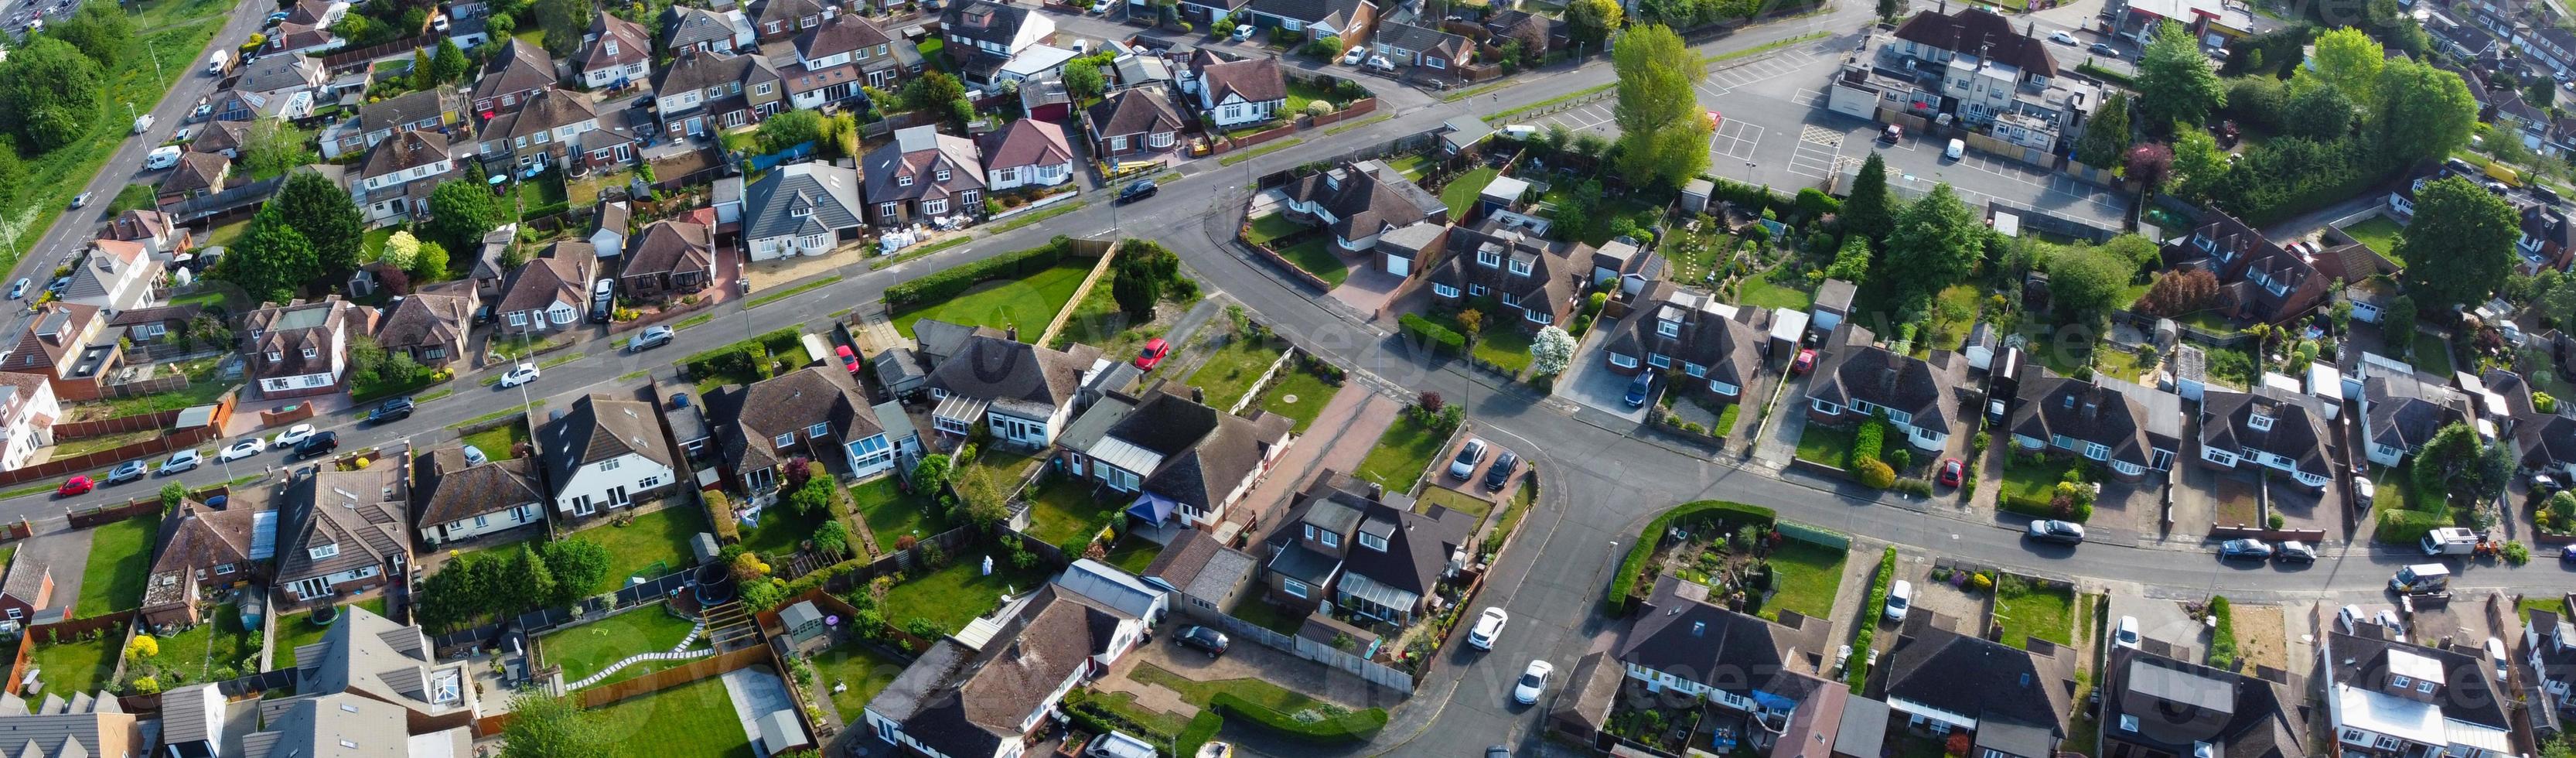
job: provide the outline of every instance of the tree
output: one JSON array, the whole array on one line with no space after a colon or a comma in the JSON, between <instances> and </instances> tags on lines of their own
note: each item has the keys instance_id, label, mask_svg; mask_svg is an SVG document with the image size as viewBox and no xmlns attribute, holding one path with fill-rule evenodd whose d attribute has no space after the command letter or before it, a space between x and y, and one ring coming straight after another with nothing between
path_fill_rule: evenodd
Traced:
<instances>
[{"instance_id":1,"label":"tree","mask_svg":"<svg viewBox=\"0 0 2576 758\"><path fill-rule=\"evenodd\" d=\"M2393 346L2412 346L2418 312L2415 299L2411 295L2401 294L2390 299L2388 305L2382 309L2380 323L2384 339Z\"/></svg>"},{"instance_id":2,"label":"tree","mask_svg":"<svg viewBox=\"0 0 2576 758\"><path fill-rule=\"evenodd\" d=\"M2379 80L2379 117L2373 122L2381 136L2383 150L2388 157L2402 164L2448 155L2454 149L2465 144L2478 110L2477 104L2458 74L2413 61L2400 59L2387 64Z\"/></svg>"},{"instance_id":3,"label":"tree","mask_svg":"<svg viewBox=\"0 0 2576 758\"><path fill-rule=\"evenodd\" d=\"M2124 166L2128 178L2139 183L2151 191L2161 190L2169 176L2175 159L2172 149L2160 143L2147 143L2133 146L2124 157Z\"/></svg>"},{"instance_id":4,"label":"tree","mask_svg":"<svg viewBox=\"0 0 2576 758\"><path fill-rule=\"evenodd\" d=\"M2207 199L2226 178L2232 167L2227 154L2205 130L2187 129L2176 131L2173 142L2171 168L2168 192L2187 202L2197 203Z\"/></svg>"},{"instance_id":5,"label":"tree","mask_svg":"<svg viewBox=\"0 0 2576 758\"><path fill-rule=\"evenodd\" d=\"M1622 6L1615 0L1575 0L1564 10L1564 17L1569 27L1569 35L1575 44L1597 48L1607 39L1610 31L1619 27L1622 19Z\"/></svg>"},{"instance_id":6,"label":"tree","mask_svg":"<svg viewBox=\"0 0 2576 758\"><path fill-rule=\"evenodd\" d=\"M0 61L0 125L18 136L20 146L35 153L49 152L78 138L100 114L104 87L100 65L69 43L40 35L22 47L10 51L5 61Z\"/></svg>"},{"instance_id":7,"label":"tree","mask_svg":"<svg viewBox=\"0 0 2576 758\"><path fill-rule=\"evenodd\" d=\"M15 208L18 200L24 195L28 184L27 165L17 152L14 138L0 134L0 208Z\"/></svg>"},{"instance_id":8,"label":"tree","mask_svg":"<svg viewBox=\"0 0 2576 758\"><path fill-rule=\"evenodd\" d=\"M952 103L963 102L965 97L963 84L953 75L934 70L914 79L904 87L902 100L907 108L937 113L953 110Z\"/></svg>"},{"instance_id":9,"label":"tree","mask_svg":"<svg viewBox=\"0 0 2576 758\"><path fill-rule=\"evenodd\" d=\"M522 542L518 549L507 554L503 575L509 579L501 584L502 591L495 596L498 606L492 610L504 614L545 604L554 599L559 589L551 573L529 544Z\"/></svg>"},{"instance_id":10,"label":"tree","mask_svg":"<svg viewBox=\"0 0 2576 758\"><path fill-rule=\"evenodd\" d=\"M2533 80L2524 84L2523 95L2528 104L2546 110L2555 106L2557 87L2549 77L2535 77Z\"/></svg>"},{"instance_id":11,"label":"tree","mask_svg":"<svg viewBox=\"0 0 2576 758\"><path fill-rule=\"evenodd\" d=\"M450 38L440 42L435 56L432 60L431 67L435 81L441 83L452 83L461 81L469 69L469 65L463 53Z\"/></svg>"},{"instance_id":12,"label":"tree","mask_svg":"<svg viewBox=\"0 0 2576 758\"><path fill-rule=\"evenodd\" d=\"M936 495L949 485L954 472L951 457L945 454L932 454L922 458L916 463L912 473L911 481L916 490Z\"/></svg>"},{"instance_id":13,"label":"tree","mask_svg":"<svg viewBox=\"0 0 2576 758\"><path fill-rule=\"evenodd\" d=\"M490 191L481 185L465 180L447 180L432 190L428 203L432 218L420 226L427 239L451 250L473 250L478 248L484 235L500 225L504 213Z\"/></svg>"},{"instance_id":14,"label":"tree","mask_svg":"<svg viewBox=\"0 0 2576 758\"><path fill-rule=\"evenodd\" d=\"M2243 125L2269 131L2279 131L2284 125L2283 111L2286 106L2287 92L2282 82L2269 76L2240 76L2228 80L2228 110Z\"/></svg>"},{"instance_id":15,"label":"tree","mask_svg":"<svg viewBox=\"0 0 2576 758\"><path fill-rule=\"evenodd\" d=\"M775 114L762 121L755 133L757 150L762 154L775 154L784 152L801 144L820 141L825 125L825 120L820 111L797 109Z\"/></svg>"},{"instance_id":16,"label":"tree","mask_svg":"<svg viewBox=\"0 0 2576 758\"><path fill-rule=\"evenodd\" d=\"M415 90L428 90L436 88L439 83L429 48L415 49L409 75L410 87Z\"/></svg>"},{"instance_id":17,"label":"tree","mask_svg":"<svg viewBox=\"0 0 2576 758\"><path fill-rule=\"evenodd\" d=\"M2087 315L2106 312L2125 305L2116 301L2137 268L2135 264L2115 254L2088 247L2075 247L2061 250L2048 258L2049 289L2054 306L2062 313Z\"/></svg>"},{"instance_id":18,"label":"tree","mask_svg":"<svg viewBox=\"0 0 2576 758\"><path fill-rule=\"evenodd\" d=\"M788 494L786 501L792 512L810 517L819 514L827 514L835 489L830 477L817 476L807 479L804 484Z\"/></svg>"},{"instance_id":19,"label":"tree","mask_svg":"<svg viewBox=\"0 0 2576 758\"><path fill-rule=\"evenodd\" d=\"M1713 124L1701 113L1694 88L1706 73L1698 55L1667 27L1652 25L1632 29L1622 34L1613 54L1617 78L1614 120L1620 131L1618 168L1631 184L1652 182L1675 188L1709 167L1708 145Z\"/></svg>"},{"instance_id":20,"label":"tree","mask_svg":"<svg viewBox=\"0 0 2576 758\"><path fill-rule=\"evenodd\" d=\"M255 214L242 236L220 260L215 273L216 278L233 283L252 297L267 302L288 302L299 288L318 274L318 260L310 243L285 217L279 204L271 203Z\"/></svg>"},{"instance_id":21,"label":"tree","mask_svg":"<svg viewBox=\"0 0 2576 758\"><path fill-rule=\"evenodd\" d=\"M2118 162L2131 142L2128 99L2124 93L2115 92L2106 97L2097 110L2078 145L2077 154L2079 161L2096 168L2109 167Z\"/></svg>"},{"instance_id":22,"label":"tree","mask_svg":"<svg viewBox=\"0 0 2576 758\"><path fill-rule=\"evenodd\" d=\"M387 237L375 261L406 270L410 269L417 260L422 243L407 230L397 230Z\"/></svg>"},{"instance_id":23,"label":"tree","mask_svg":"<svg viewBox=\"0 0 2576 758\"><path fill-rule=\"evenodd\" d=\"M313 143L311 134L282 119L256 118L247 126L242 139L241 159L242 169L259 178L282 176L292 169L315 162L314 154L306 145Z\"/></svg>"},{"instance_id":24,"label":"tree","mask_svg":"<svg viewBox=\"0 0 2576 758\"><path fill-rule=\"evenodd\" d=\"M1860 169L1843 204L1839 218L1848 233L1865 237L1875 244L1884 240L1894 229L1896 208L1887 184L1885 164L1880 154L1872 150Z\"/></svg>"},{"instance_id":25,"label":"tree","mask_svg":"<svg viewBox=\"0 0 2576 758\"><path fill-rule=\"evenodd\" d=\"M1087 58L1078 58L1067 63L1063 68L1062 79L1069 93L1078 99L1086 99L1099 96L1105 89L1106 84L1105 77L1095 62Z\"/></svg>"},{"instance_id":26,"label":"tree","mask_svg":"<svg viewBox=\"0 0 2576 758\"><path fill-rule=\"evenodd\" d=\"M1902 11L1904 6L1903 0L1877 0L1875 11L1878 18L1884 20L1895 20Z\"/></svg>"},{"instance_id":27,"label":"tree","mask_svg":"<svg viewBox=\"0 0 2576 758\"><path fill-rule=\"evenodd\" d=\"M1114 272L1111 293L1121 312L1137 323L1142 323L1152 318L1156 304L1160 298L1161 282L1149 273L1138 267L1120 265Z\"/></svg>"},{"instance_id":28,"label":"tree","mask_svg":"<svg viewBox=\"0 0 2576 758\"><path fill-rule=\"evenodd\" d=\"M2500 466L2486 448L2493 447L2502 452L2501 446L2489 445L2480 439L2474 428L2464 423L2453 423L2442 428L2419 450L2413 463L2415 484L2423 492L2448 493L2454 503L2473 504L2487 502L2501 495L2509 477L2511 465L2508 455Z\"/></svg>"},{"instance_id":29,"label":"tree","mask_svg":"<svg viewBox=\"0 0 2576 758\"><path fill-rule=\"evenodd\" d=\"M2382 45L2361 28L2337 27L2319 34L2314 42L2314 52L2308 59L2308 65L2300 67L2290 83L2293 96L2325 88L2337 89L2363 107L2374 106L2380 93L2378 84L2388 59ZM2285 117L2285 126L2298 126L2294 116Z\"/></svg>"},{"instance_id":30,"label":"tree","mask_svg":"<svg viewBox=\"0 0 2576 758\"><path fill-rule=\"evenodd\" d=\"M319 266L318 274L338 278L356 269L364 238L364 221L349 192L316 171L295 171L290 174L269 204L282 207L286 217L312 246Z\"/></svg>"},{"instance_id":31,"label":"tree","mask_svg":"<svg viewBox=\"0 0 2576 758\"><path fill-rule=\"evenodd\" d=\"M1820 272L1820 279L1838 279L1858 285L1867 281L1873 255L1869 240L1862 235L1856 233L1845 237L1833 261Z\"/></svg>"},{"instance_id":32,"label":"tree","mask_svg":"<svg viewBox=\"0 0 2576 758\"><path fill-rule=\"evenodd\" d=\"M530 689L512 697L509 706L511 716L503 733L505 743L499 754L501 758L607 758L613 754L610 741L586 711L571 699L546 695L540 690Z\"/></svg>"},{"instance_id":33,"label":"tree","mask_svg":"<svg viewBox=\"0 0 2576 758\"><path fill-rule=\"evenodd\" d=\"M1467 342L1471 344L1475 343L1481 334L1485 317L1481 311L1473 308L1469 308L1459 312L1454 317L1460 327L1460 331L1466 338Z\"/></svg>"},{"instance_id":34,"label":"tree","mask_svg":"<svg viewBox=\"0 0 2576 758\"><path fill-rule=\"evenodd\" d=\"M496 40L509 38L514 34L516 23L515 14L496 11L486 18L486 30L491 38Z\"/></svg>"},{"instance_id":35,"label":"tree","mask_svg":"<svg viewBox=\"0 0 2576 758\"><path fill-rule=\"evenodd\" d=\"M2297 93L2284 104L2283 125L2290 134L2320 140L2335 140L2348 135L2356 118L2356 104L2344 93L2348 91L2336 85L2318 85Z\"/></svg>"},{"instance_id":36,"label":"tree","mask_svg":"<svg viewBox=\"0 0 2576 758\"><path fill-rule=\"evenodd\" d=\"M386 353L372 337L362 334L350 336L348 344L348 362L352 384L371 385L379 383L383 378L380 372Z\"/></svg>"},{"instance_id":37,"label":"tree","mask_svg":"<svg viewBox=\"0 0 2576 758\"><path fill-rule=\"evenodd\" d=\"M2139 307L2146 312L2163 318L2178 318L2210 308L2217 302L2219 286L2214 274L2204 269L2190 269L2164 273L2157 277L2139 303Z\"/></svg>"},{"instance_id":38,"label":"tree","mask_svg":"<svg viewBox=\"0 0 2576 758\"><path fill-rule=\"evenodd\" d=\"M174 483L163 486L158 495L164 510L176 508L191 495L185 485Z\"/></svg>"},{"instance_id":39,"label":"tree","mask_svg":"<svg viewBox=\"0 0 2576 758\"><path fill-rule=\"evenodd\" d=\"M2438 264L2407 266L2401 273L2403 288L2423 303L2437 309L2480 302L2502 284L2515 265L2514 245L2521 236L2518 219L2510 203L2463 178L2447 177L2427 183L2417 191L2415 220L2401 233L2392 257L2406 261Z\"/></svg>"},{"instance_id":40,"label":"tree","mask_svg":"<svg viewBox=\"0 0 2576 758\"><path fill-rule=\"evenodd\" d=\"M612 560L609 550L598 543L579 536L546 542L541 551L542 561L558 586L556 596L549 601L548 605L568 605L576 602L607 579Z\"/></svg>"},{"instance_id":41,"label":"tree","mask_svg":"<svg viewBox=\"0 0 2576 758\"><path fill-rule=\"evenodd\" d=\"M1985 236L1989 233L1973 210L1960 201L1948 183L1938 184L1924 197L1910 204L1897 219L1895 230L1886 241L1887 251L1881 276L1912 297L1923 297L1967 276L1983 253Z\"/></svg>"},{"instance_id":42,"label":"tree","mask_svg":"<svg viewBox=\"0 0 2576 758\"><path fill-rule=\"evenodd\" d=\"M233 346L232 332L223 320L209 314L199 314L187 323L185 331L191 341L207 347L228 348Z\"/></svg>"},{"instance_id":43,"label":"tree","mask_svg":"<svg viewBox=\"0 0 2576 758\"><path fill-rule=\"evenodd\" d=\"M404 267L414 282L426 284L443 280L448 277L449 254L443 246L437 243L424 241L419 244L410 265Z\"/></svg>"},{"instance_id":44,"label":"tree","mask_svg":"<svg viewBox=\"0 0 2576 758\"><path fill-rule=\"evenodd\" d=\"M569 58L583 42L583 36L592 22L597 10L591 0L536 0L533 7L538 23L543 32L543 47L556 58Z\"/></svg>"},{"instance_id":45,"label":"tree","mask_svg":"<svg viewBox=\"0 0 2576 758\"><path fill-rule=\"evenodd\" d=\"M72 15L51 26L48 35L71 44L103 68L114 66L134 43L135 27L131 17L114 3L102 2L86 2Z\"/></svg>"},{"instance_id":46,"label":"tree","mask_svg":"<svg viewBox=\"0 0 2576 758\"><path fill-rule=\"evenodd\" d=\"M1541 327L1532 343L1530 349L1533 376L1553 376L1561 374L1568 368L1577 343L1566 331L1553 325Z\"/></svg>"},{"instance_id":47,"label":"tree","mask_svg":"<svg viewBox=\"0 0 2576 758\"><path fill-rule=\"evenodd\" d=\"M2168 21L2160 25L2154 38L2146 47L2136 68L2137 109L2148 125L2160 126L2172 124L2201 125L2210 113L2226 104L2226 90L2211 68L2193 35L2179 24Z\"/></svg>"}]
</instances>

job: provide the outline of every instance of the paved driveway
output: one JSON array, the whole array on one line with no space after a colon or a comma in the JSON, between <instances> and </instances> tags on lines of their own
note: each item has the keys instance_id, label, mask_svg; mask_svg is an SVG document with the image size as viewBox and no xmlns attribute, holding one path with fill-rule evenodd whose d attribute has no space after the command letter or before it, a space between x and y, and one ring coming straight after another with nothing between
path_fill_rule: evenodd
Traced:
<instances>
[{"instance_id":1,"label":"paved driveway","mask_svg":"<svg viewBox=\"0 0 2576 758\"><path fill-rule=\"evenodd\" d=\"M1607 365L1603 345L1614 330L1614 324L1596 324L1573 358L1566 373L1556 385L1555 393L1587 407L1641 425L1647 413L1643 407L1629 408L1624 400L1631 378L1612 371Z\"/></svg>"}]
</instances>

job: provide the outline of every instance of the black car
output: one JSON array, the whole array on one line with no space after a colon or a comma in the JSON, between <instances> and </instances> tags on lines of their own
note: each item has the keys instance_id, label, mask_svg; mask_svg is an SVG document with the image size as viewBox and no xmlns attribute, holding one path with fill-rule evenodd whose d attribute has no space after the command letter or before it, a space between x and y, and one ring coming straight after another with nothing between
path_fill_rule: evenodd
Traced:
<instances>
[{"instance_id":1,"label":"black car","mask_svg":"<svg viewBox=\"0 0 2576 758\"><path fill-rule=\"evenodd\" d=\"M1204 651L1212 658L1224 654L1228 647L1229 641L1226 635L1207 627L1194 625L1179 630L1174 637L1174 643Z\"/></svg>"},{"instance_id":2,"label":"black car","mask_svg":"<svg viewBox=\"0 0 2576 758\"><path fill-rule=\"evenodd\" d=\"M322 431L297 444L294 448L292 458L296 460L302 460L330 453L340 446L335 431Z\"/></svg>"},{"instance_id":3,"label":"black car","mask_svg":"<svg viewBox=\"0 0 2576 758\"><path fill-rule=\"evenodd\" d=\"M1509 481L1519 462L1517 455L1509 451L1504 451L1489 468L1483 482L1487 491L1501 491Z\"/></svg>"},{"instance_id":4,"label":"black car","mask_svg":"<svg viewBox=\"0 0 2576 758\"><path fill-rule=\"evenodd\" d=\"M2028 524L2026 534L2028 538L2037 541L2065 544L2078 544L2084 541L2085 533L2082 525L2060 520L2034 520Z\"/></svg>"},{"instance_id":5,"label":"black car","mask_svg":"<svg viewBox=\"0 0 2576 758\"><path fill-rule=\"evenodd\" d=\"M1154 196L1158 191L1158 185L1152 179L1141 179L1127 185L1120 190L1115 201L1122 204L1140 200Z\"/></svg>"},{"instance_id":6,"label":"black car","mask_svg":"<svg viewBox=\"0 0 2576 758\"><path fill-rule=\"evenodd\" d=\"M368 414L366 421L373 423L386 423L410 417L417 406L411 398L396 398L386 401Z\"/></svg>"}]
</instances>

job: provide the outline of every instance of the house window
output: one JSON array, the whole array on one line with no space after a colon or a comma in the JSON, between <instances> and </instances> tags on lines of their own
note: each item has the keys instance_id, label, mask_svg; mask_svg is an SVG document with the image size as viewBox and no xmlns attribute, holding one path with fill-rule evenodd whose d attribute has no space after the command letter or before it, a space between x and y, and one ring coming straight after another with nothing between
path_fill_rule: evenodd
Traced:
<instances>
[{"instance_id":1,"label":"house window","mask_svg":"<svg viewBox=\"0 0 2576 758\"><path fill-rule=\"evenodd\" d=\"M2103 444L2097 443L2088 443L2084 453L2086 457L2097 461L2107 458L2109 448Z\"/></svg>"},{"instance_id":2,"label":"house window","mask_svg":"<svg viewBox=\"0 0 2576 758\"><path fill-rule=\"evenodd\" d=\"M809 427L805 433L810 437L821 437L828 434L828 429L826 424L818 423Z\"/></svg>"},{"instance_id":3,"label":"house window","mask_svg":"<svg viewBox=\"0 0 2576 758\"><path fill-rule=\"evenodd\" d=\"M1159 132L1151 135L1148 140L1149 145L1154 148L1167 148L1173 146L1175 134L1171 132Z\"/></svg>"},{"instance_id":4,"label":"house window","mask_svg":"<svg viewBox=\"0 0 2576 758\"><path fill-rule=\"evenodd\" d=\"M1706 371L1706 367L1700 364L1695 363L1685 362L1684 367L1685 372L1688 376L1696 378L1705 376Z\"/></svg>"},{"instance_id":5,"label":"house window","mask_svg":"<svg viewBox=\"0 0 2576 758\"><path fill-rule=\"evenodd\" d=\"M622 459L617 458L613 458L600 462L599 467L601 471L614 471L622 465Z\"/></svg>"},{"instance_id":6,"label":"house window","mask_svg":"<svg viewBox=\"0 0 2576 758\"><path fill-rule=\"evenodd\" d=\"M1281 590L1287 594L1302 599L1309 597L1307 585L1301 581L1282 577Z\"/></svg>"},{"instance_id":7,"label":"house window","mask_svg":"<svg viewBox=\"0 0 2576 758\"><path fill-rule=\"evenodd\" d=\"M1469 288L1469 295L1481 297L1487 294L1489 290L1486 286L1479 284L1471 284Z\"/></svg>"},{"instance_id":8,"label":"house window","mask_svg":"<svg viewBox=\"0 0 2576 758\"><path fill-rule=\"evenodd\" d=\"M1657 331L1660 336L1667 337L1678 337L1679 325L1677 322L1669 321L1659 321Z\"/></svg>"},{"instance_id":9,"label":"house window","mask_svg":"<svg viewBox=\"0 0 2576 758\"><path fill-rule=\"evenodd\" d=\"M2409 677L2402 675L2391 675L2391 684L2398 689L2405 689L2411 687L2412 681Z\"/></svg>"},{"instance_id":10,"label":"house window","mask_svg":"<svg viewBox=\"0 0 2576 758\"><path fill-rule=\"evenodd\" d=\"M898 187L910 187L913 183L912 178L906 175L896 177Z\"/></svg>"},{"instance_id":11,"label":"house window","mask_svg":"<svg viewBox=\"0 0 2576 758\"><path fill-rule=\"evenodd\" d=\"M1533 269L1531 262L1523 260L1513 260L1510 266L1510 270L1514 275L1527 276L1531 274Z\"/></svg>"},{"instance_id":12,"label":"house window","mask_svg":"<svg viewBox=\"0 0 2576 758\"><path fill-rule=\"evenodd\" d=\"M217 575L223 575L233 573L235 566L231 562L214 566L211 572Z\"/></svg>"},{"instance_id":13,"label":"house window","mask_svg":"<svg viewBox=\"0 0 2576 758\"><path fill-rule=\"evenodd\" d=\"M1432 288L1435 294L1440 297L1451 298L1459 297L1459 290L1455 286L1435 283Z\"/></svg>"},{"instance_id":14,"label":"house window","mask_svg":"<svg viewBox=\"0 0 2576 758\"><path fill-rule=\"evenodd\" d=\"M326 544L308 548L308 554L311 559L318 560L327 559L339 555L339 550L335 544Z\"/></svg>"},{"instance_id":15,"label":"house window","mask_svg":"<svg viewBox=\"0 0 2576 758\"><path fill-rule=\"evenodd\" d=\"M1340 535L1334 532L1328 531L1318 531L1317 536L1318 542L1327 547L1340 547Z\"/></svg>"},{"instance_id":16,"label":"house window","mask_svg":"<svg viewBox=\"0 0 2576 758\"><path fill-rule=\"evenodd\" d=\"M1498 251L1487 249L1480 249L1477 254L1477 260L1479 264L1490 268L1499 266L1501 261Z\"/></svg>"},{"instance_id":17,"label":"house window","mask_svg":"<svg viewBox=\"0 0 2576 758\"><path fill-rule=\"evenodd\" d=\"M1387 541L1380 536L1363 532L1357 536L1358 542L1364 547L1383 552L1389 549Z\"/></svg>"},{"instance_id":18,"label":"house window","mask_svg":"<svg viewBox=\"0 0 2576 758\"><path fill-rule=\"evenodd\" d=\"M951 178L951 171L947 168L942 167L936 170L934 176L934 180L938 182L948 182Z\"/></svg>"},{"instance_id":19,"label":"house window","mask_svg":"<svg viewBox=\"0 0 2576 758\"><path fill-rule=\"evenodd\" d=\"M2273 427L2274 419L2267 415L2257 413L2250 415L2247 423L2248 427L2256 431L2268 431Z\"/></svg>"},{"instance_id":20,"label":"house window","mask_svg":"<svg viewBox=\"0 0 2576 758\"><path fill-rule=\"evenodd\" d=\"M967 206L971 206L975 204L980 196L979 191L975 190L966 190L960 194L960 202Z\"/></svg>"},{"instance_id":21,"label":"house window","mask_svg":"<svg viewBox=\"0 0 2576 758\"><path fill-rule=\"evenodd\" d=\"M774 442L776 447L784 448L793 445L796 440L795 433L781 434L774 438Z\"/></svg>"},{"instance_id":22,"label":"house window","mask_svg":"<svg viewBox=\"0 0 2576 758\"><path fill-rule=\"evenodd\" d=\"M948 211L948 201L944 199L928 200L922 202L922 212L927 215L939 215Z\"/></svg>"},{"instance_id":23,"label":"house window","mask_svg":"<svg viewBox=\"0 0 2576 758\"><path fill-rule=\"evenodd\" d=\"M1659 369L1670 368L1670 363L1669 358L1663 355L1655 353L1649 353L1647 357L1647 363L1652 367Z\"/></svg>"},{"instance_id":24,"label":"house window","mask_svg":"<svg viewBox=\"0 0 2576 758\"><path fill-rule=\"evenodd\" d=\"M898 215L899 209L897 203L887 202L889 203L881 203L879 216L883 217L894 217Z\"/></svg>"},{"instance_id":25,"label":"house window","mask_svg":"<svg viewBox=\"0 0 2576 758\"><path fill-rule=\"evenodd\" d=\"M1635 357L1623 354L1614 353L1609 354L1609 362L1614 366L1622 368L1634 368L1638 366L1638 361Z\"/></svg>"}]
</instances>

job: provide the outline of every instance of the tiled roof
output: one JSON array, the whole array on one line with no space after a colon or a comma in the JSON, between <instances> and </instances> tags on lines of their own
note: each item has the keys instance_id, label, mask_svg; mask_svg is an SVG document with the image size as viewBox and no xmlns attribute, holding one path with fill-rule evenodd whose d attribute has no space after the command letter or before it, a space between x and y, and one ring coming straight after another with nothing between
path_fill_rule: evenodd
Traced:
<instances>
[{"instance_id":1,"label":"tiled roof","mask_svg":"<svg viewBox=\"0 0 2576 758\"><path fill-rule=\"evenodd\" d=\"M982 148L986 166L993 169L1062 164L1071 160L1073 154L1062 127L1050 122L1025 118L1014 122L1002 131L986 134Z\"/></svg>"},{"instance_id":2,"label":"tiled roof","mask_svg":"<svg viewBox=\"0 0 2576 758\"><path fill-rule=\"evenodd\" d=\"M1874 333L1847 320L1827 338L1808 390L1808 397L1848 407L1857 400L1911 414L1910 426L1946 431L1960 418L1958 394L1964 385L1967 366L1955 353L1936 349L1929 360L1898 354L1874 344Z\"/></svg>"},{"instance_id":3,"label":"tiled roof","mask_svg":"<svg viewBox=\"0 0 2576 758\"><path fill-rule=\"evenodd\" d=\"M1095 137L1104 138L1176 131L1182 124L1182 120L1160 87L1145 87L1121 91L1092 106L1089 111Z\"/></svg>"},{"instance_id":4,"label":"tiled roof","mask_svg":"<svg viewBox=\"0 0 2576 758\"><path fill-rule=\"evenodd\" d=\"M1229 94L1238 96L1248 103L1283 100L1287 97L1286 81L1280 71L1277 58L1263 57L1236 61L1209 64L1201 67L1199 73L1201 84L1208 92L1208 102L1222 103Z\"/></svg>"},{"instance_id":5,"label":"tiled roof","mask_svg":"<svg viewBox=\"0 0 2576 758\"><path fill-rule=\"evenodd\" d=\"M631 246L632 254L621 276L629 277L651 274L668 274L681 271L704 271L712 265L712 231L705 225L672 219L665 219L646 226Z\"/></svg>"},{"instance_id":6,"label":"tiled roof","mask_svg":"<svg viewBox=\"0 0 2576 758\"><path fill-rule=\"evenodd\" d=\"M499 512L521 505L543 502L546 498L537 488L534 461L524 458L506 458L512 451L500 450L482 451L489 460L485 464L468 466L461 447L444 447L432 452L424 469L424 497L416 524L423 529L448 524L483 514Z\"/></svg>"},{"instance_id":7,"label":"tiled roof","mask_svg":"<svg viewBox=\"0 0 2576 758\"><path fill-rule=\"evenodd\" d=\"M1946 16L1928 11L1919 11L1896 30L1894 37L1970 57L1983 56L2015 66L2030 75L2054 77L2059 70L2044 41L2019 33L2010 19L1979 8L1964 7Z\"/></svg>"},{"instance_id":8,"label":"tiled roof","mask_svg":"<svg viewBox=\"0 0 2576 758\"><path fill-rule=\"evenodd\" d=\"M548 471L548 481L559 494L579 467L633 453L667 467L676 461L660 428L658 411L649 403L595 394L576 399L566 416L543 425L537 432L537 451Z\"/></svg>"}]
</instances>

